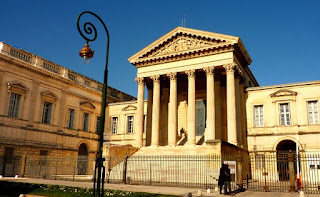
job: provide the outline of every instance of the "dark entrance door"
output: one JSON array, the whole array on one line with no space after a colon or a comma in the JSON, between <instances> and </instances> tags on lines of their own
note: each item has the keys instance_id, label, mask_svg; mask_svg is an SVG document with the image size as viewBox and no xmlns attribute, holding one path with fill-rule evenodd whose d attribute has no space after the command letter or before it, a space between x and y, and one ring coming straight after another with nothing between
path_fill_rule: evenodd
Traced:
<instances>
[{"instance_id":1,"label":"dark entrance door","mask_svg":"<svg viewBox=\"0 0 320 197\"><path fill-rule=\"evenodd\" d=\"M78 161L77 163L78 175L85 175L87 174L88 164L88 153L87 146L85 144L81 144L79 147L78 154Z\"/></svg>"},{"instance_id":2,"label":"dark entrance door","mask_svg":"<svg viewBox=\"0 0 320 197\"><path fill-rule=\"evenodd\" d=\"M3 159L2 174L2 175L7 176L13 176L14 174L14 161L15 163L14 156L14 148L5 147L4 155Z\"/></svg>"},{"instance_id":3,"label":"dark entrance door","mask_svg":"<svg viewBox=\"0 0 320 197\"><path fill-rule=\"evenodd\" d=\"M202 136L204 134L206 125L206 101L204 100L199 100L201 101L196 101L196 136Z\"/></svg>"},{"instance_id":4,"label":"dark entrance door","mask_svg":"<svg viewBox=\"0 0 320 197\"><path fill-rule=\"evenodd\" d=\"M296 144L294 141L290 140L282 140L277 146L277 169L279 176L279 181L288 181L289 179L289 161L288 163L289 154L297 155L296 154ZM296 175L297 169L296 162L294 162L295 173Z\"/></svg>"}]
</instances>

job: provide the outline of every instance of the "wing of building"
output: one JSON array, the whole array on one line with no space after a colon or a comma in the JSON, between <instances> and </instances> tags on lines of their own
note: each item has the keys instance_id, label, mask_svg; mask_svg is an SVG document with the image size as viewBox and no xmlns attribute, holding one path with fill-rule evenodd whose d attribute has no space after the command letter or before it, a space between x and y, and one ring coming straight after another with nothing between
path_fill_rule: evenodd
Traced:
<instances>
[{"instance_id":1,"label":"wing of building","mask_svg":"<svg viewBox=\"0 0 320 197\"><path fill-rule=\"evenodd\" d=\"M0 42L0 151L1 159L0 174L5 175L13 174L18 172L12 170L14 158L20 158L26 156L29 158L39 158L40 155L47 158L57 157L60 158L76 158L80 155L90 158L95 158L95 153L98 149L98 125L100 114L100 108L102 84L94 80L21 49L17 49L5 43ZM107 99L108 103L123 101L135 100L135 98L114 88L108 87L108 94ZM88 167L92 171L92 167Z\"/></svg>"}]
</instances>

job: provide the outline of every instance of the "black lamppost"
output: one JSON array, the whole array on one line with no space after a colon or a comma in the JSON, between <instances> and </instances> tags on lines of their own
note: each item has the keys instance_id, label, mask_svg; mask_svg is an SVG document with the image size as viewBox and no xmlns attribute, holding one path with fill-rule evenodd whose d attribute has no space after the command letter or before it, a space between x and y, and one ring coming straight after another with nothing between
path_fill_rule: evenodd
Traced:
<instances>
[{"instance_id":1,"label":"black lamppost","mask_svg":"<svg viewBox=\"0 0 320 197\"><path fill-rule=\"evenodd\" d=\"M86 41L85 47L80 50L79 54L83 59L85 63L89 62L90 58L92 58L94 53L89 47L89 42L96 40L97 36L97 32L95 26L90 22L84 23L83 29L85 33L89 35L92 34L93 38L92 39L85 36L82 32L79 25L79 21L82 15L87 14L91 15L97 18L102 24L106 32L107 36L106 62L105 64L104 79L102 94L101 109L101 113L99 125L99 148L98 155L96 159L94 174L94 196L100 197L104 195L104 190L105 168L103 165L105 158L102 158L103 144L103 137L105 121L105 115L107 103L107 90L108 68L109 44L109 35L108 30L101 18L94 13L89 11L85 11L78 15L77 23L77 27L80 34Z\"/></svg>"}]
</instances>

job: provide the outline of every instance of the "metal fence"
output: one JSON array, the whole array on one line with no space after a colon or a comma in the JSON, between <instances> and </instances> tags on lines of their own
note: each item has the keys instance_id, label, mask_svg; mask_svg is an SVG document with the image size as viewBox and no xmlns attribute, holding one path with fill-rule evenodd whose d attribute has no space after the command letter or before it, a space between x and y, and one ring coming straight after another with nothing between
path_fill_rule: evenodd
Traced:
<instances>
[{"instance_id":1,"label":"metal fence","mask_svg":"<svg viewBox=\"0 0 320 197\"><path fill-rule=\"evenodd\" d=\"M163 186L186 187L209 188L215 188L218 182L219 172L222 162L230 164L232 179L231 185L233 190L238 188L237 184L241 183L242 178L238 176L240 172L243 176L243 184L245 188L255 191L279 191L302 190L308 193L320 193L320 154L312 154L302 153L298 155L291 153L272 153L260 152L250 154L248 159L240 160L235 156L223 157L216 155L184 155L158 156L134 155L130 157L108 157L105 162L106 170L106 182L115 183L138 184ZM67 158L39 158L16 157L12 158L0 158L0 173L4 176L13 176L17 175L27 177L50 179L78 181L92 181L95 160L87 157ZM248 165L250 169L248 173L239 171L244 168L238 168L239 162L243 166Z\"/></svg>"},{"instance_id":2,"label":"metal fence","mask_svg":"<svg viewBox=\"0 0 320 197\"><path fill-rule=\"evenodd\" d=\"M88 181L92 181L94 164L95 160L91 159L87 157L67 158L51 158L49 159L45 157L36 158L20 157L16 157L12 158L0 158L0 173L4 176L17 176L15 175L26 177L35 178L52 179L59 180Z\"/></svg>"},{"instance_id":3,"label":"metal fence","mask_svg":"<svg viewBox=\"0 0 320 197\"><path fill-rule=\"evenodd\" d=\"M210 155L181 155L167 156L163 155L159 156L144 156L133 156L125 159L117 165L113 165L113 158L108 158L108 173L107 177L108 181L113 183L122 182L129 184L137 184L150 185L165 186L186 187L209 188L213 188L217 186L221 161L235 161L236 158L221 158L220 156ZM236 188L234 171L232 174L232 189Z\"/></svg>"},{"instance_id":4,"label":"metal fence","mask_svg":"<svg viewBox=\"0 0 320 197\"><path fill-rule=\"evenodd\" d=\"M245 183L248 183L248 189L256 191L279 191L302 190L308 193L320 193L320 154L302 153L298 155L293 153L256 153L250 155L251 172L251 176L252 177L248 176L248 180L245 180Z\"/></svg>"}]
</instances>

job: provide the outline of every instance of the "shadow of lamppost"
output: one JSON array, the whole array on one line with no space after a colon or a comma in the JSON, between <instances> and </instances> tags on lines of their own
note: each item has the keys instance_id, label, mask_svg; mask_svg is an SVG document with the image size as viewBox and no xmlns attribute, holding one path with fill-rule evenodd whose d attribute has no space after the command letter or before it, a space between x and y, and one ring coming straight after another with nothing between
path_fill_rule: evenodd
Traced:
<instances>
[{"instance_id":1,"label":"shadow of lamppost","mask_svg":"<svg viewBox=\"0 0 320 197\"><path fill-rule=\"evenodd\" d=\"M104 80L102 92L101 111L100 119L99 124L99 146L98 155L96 158L94 174L94 195L99 197L104 195L104 190L105 168L103 165L105 158L102 157L103 145L103 141L104 141L103 137L105 121L105 115L107 103L107 90L108 68L109 44L109 35L108 30L101 18L94 13L89 11L85 11L80 13L77 20L77 27L80 34L86 41L85 47L80 50L79 54L83 59L85 63L89 63L89 60L94 56L94 51L89 48L89 42L95 41L97 37L97 31L94 25L90 22L84 23L83 27L83 31L88 35L93 35L93 39L88 37L82 33L79 23L81 17L85 14L91 15L98 19L104 27L107 37L106 61L105 66L104 76Z\"/></svg>"}]
</instances>

